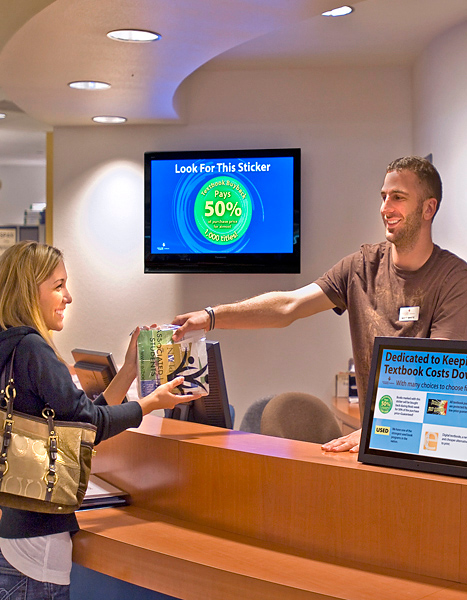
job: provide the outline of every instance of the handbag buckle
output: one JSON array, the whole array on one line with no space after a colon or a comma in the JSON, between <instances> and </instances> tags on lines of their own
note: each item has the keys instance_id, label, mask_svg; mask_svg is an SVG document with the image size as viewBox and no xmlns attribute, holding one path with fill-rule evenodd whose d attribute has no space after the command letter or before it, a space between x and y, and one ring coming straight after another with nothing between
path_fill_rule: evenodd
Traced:
<instances>
[{"instance_id":1,"label":"handbag buckle","mask_svg":"<svg viewBox=\"0 0 467 600\"><path fill-rule=\"evenodd\" d=\"M49 406L47 405L42 411L42 416L46 419L50 418L54 419L55 417L55 413L53 409Z\"/></svg>"},{"instance_id":2,"label":"handbag buckle","mask_svg":"<svg viewBox=\"0 0 467 600\"><path fill-rule=\"evenodd\" d=\"M4 421L3 442L2 447L2 451L6 451L6 450L10 443L11 439L13 424L14 424L13 419L6 417Z\"/></svg>"},{"instance_id":3,"label":"handbag buckle","mask_svg":"<svg viewBox=\"0 0 467 600\"><path fill-rule=\"evenodd\" d=\"M16 388L10 383L6 386L5 391L5 396L7 399L8 400L12 398L15 399L16 397Z\"/></svg>"},{"instance_id":4,"label":"handbag buckle","mask_svg":"<svg viewBox=\"0 0 467 600\"><path fill-rule=\"evenodd\" d=\"M7 459L3 459L5 460L0 460L0 479L4 477L8 471L9 469L8 463ZM4 466L4 470L3 468Z\"/></svg>"},{"instance_id":5,"label":"handbag buckle","mask_svg":"<svg viewBox=\"0 0 467 600\"><path fill-rule=\"evenodd\" d=\"M54 471L49 469L49 471L48 472L44 474L43 479L46 485L47 490L46 499L50 501L51 499L51 495L56 484L57 484L58 478L58 474Z\"/></svg>"},{"instance_id":6,"label":"handbag buckle","mask_svg":"<svg viewBox=\"0 0 467 600\"><path fill-rule=\"evenodd\" d=\"M52 487L57 483L58 479L58 474L54 471L49 470L48 472L44 474L43 478L47 486L52 486Z\"/></svg>"},{"instance_id":7,"label":"handbag buckle","mask_svg":"<svg viewBox=\"0 0 467 600\"><path fill-rule=\"evenodd\" d=\"M57 459L58 453L58 436L52 432L49 436L49 452L51 460L54 461Z\"/></svg>"}]
</instances>

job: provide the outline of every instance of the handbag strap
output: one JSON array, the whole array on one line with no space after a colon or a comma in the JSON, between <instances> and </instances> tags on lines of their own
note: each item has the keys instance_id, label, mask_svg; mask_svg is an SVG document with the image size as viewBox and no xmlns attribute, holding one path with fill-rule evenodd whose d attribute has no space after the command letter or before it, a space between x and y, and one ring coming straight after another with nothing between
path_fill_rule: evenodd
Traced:
<instances>
[{"instance_id":1,"label":"handbag strap","mask_svg":"<svg viewBox=\"0 0 467 600\"><path fill-rule=\"evenodd\" d=\"M12 350L10 363L8 379L7 376L8 359L5 364L0 377L0 392L2 395L2 400L7 394L7 389L10 385L14 387L13 370L13 366L14 358L16 351L16 347Z\"/></svg>"},{"instance_id":2,"label":"handbag strap","mask_svg":"<svg viewBox=\"0 0 467 600\"><path fill-rule=\"evenodd\" d=\"M16 390L13 377L13 369L14 359L16 351L16 346L12 353L10 364L8 379L6 378L7 366L5 365L1 375L1 383L2 401L6 402L5 407L6 412L5 416L2 445L0 452L0 486L4 475L8 469L7 456L12 434L13 420L13 409L14 399L16 396Z\"/></svg>"},{"instance_id":3,"label":"handbag strap","mask_svg":"<svg viewBox=\"0 0 467 600\"><path fill-rule=\"evenodd\" d=\"M54 420L55 414L53 409L48 405L46 405L42 412L43 417L46 419L48 427L49 438L49 464L48 471L44 478L46 485L46 491L45 500L50 502L54 487L57 482L56 461L58 454L58 438L55 429Z\"/></svg>"}]
</instances>

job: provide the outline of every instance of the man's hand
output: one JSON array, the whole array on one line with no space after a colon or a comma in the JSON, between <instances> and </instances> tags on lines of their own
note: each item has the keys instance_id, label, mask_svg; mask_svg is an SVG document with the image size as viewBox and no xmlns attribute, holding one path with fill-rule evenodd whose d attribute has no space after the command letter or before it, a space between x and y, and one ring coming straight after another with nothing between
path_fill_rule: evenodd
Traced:
<instances>
[{"instance_id":1,"label":"man's hand","mask_svg":"<svg viewBox=\"0 0 467 600\"><path fill-rule=\"evenodd\" d=\"M176 342L180 341L187 332L195 330L209 330L210 324L210 319L209 314L204 310L178 315L172 322L173 325L178 325L179 329L175 330L173 334L173 340Z\"/></svg>"},{"instance_id":2,"label":"man's hand","mask_svg":"<svg viewBox=\"0 0 467 600\"><path fill-rule=\"evenodd\" d=\"M358 453L359 449L360 442L361 436L361 429L360 429L345 436L332 440L321 446L323 450L330 452L341 452L348 451L352 453Z\"/></svg>"}]
</instances>

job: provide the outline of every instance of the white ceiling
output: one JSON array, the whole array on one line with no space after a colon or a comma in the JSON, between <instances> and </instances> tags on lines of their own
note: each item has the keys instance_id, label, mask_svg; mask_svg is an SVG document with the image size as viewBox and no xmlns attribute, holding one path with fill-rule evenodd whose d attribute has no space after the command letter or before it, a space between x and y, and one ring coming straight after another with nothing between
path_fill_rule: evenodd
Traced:
<instances>
[{"instance_id":1,"label":"white ceiling","mask_svg":"<svg viewBox=\"0 0 467 600\"><path fill-rule=\"evenodd\" d=\"M411 64L426 45L434 38L467 18L467 0L353 0L354 13L343 18L323 18L321 12L339 5L339 0L0 0L0 110L8 113L7 119L0 120L0 164L22 158L36 161L44 143L44 131L60 125L92 125L93 115L112 114L128 117L128 124L176 122L179 117L176 107L176 92L181 83L198 68L266 68L303 66ZM114 42L105 36L110 29L128 27L155 30L163 36L160 41L148 44ZM111 89L91 92L70 89L66 83L81 79L105 81L112 85Z\"/></svg>"}]
</instances>

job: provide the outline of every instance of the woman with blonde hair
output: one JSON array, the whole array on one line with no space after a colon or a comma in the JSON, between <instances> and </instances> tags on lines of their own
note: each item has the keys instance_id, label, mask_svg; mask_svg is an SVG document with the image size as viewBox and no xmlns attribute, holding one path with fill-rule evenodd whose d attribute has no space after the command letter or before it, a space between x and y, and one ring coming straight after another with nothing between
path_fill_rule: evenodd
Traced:
<instances>
[{"instance_id":1,"label":"woman with blonde hair","mask_svg":"<svg viewBox=\"0 0 467 600\"><path fill-rule=\"evenodd\" d=\"M67 274L61 251L51 246L34 242L20 242L5 251L0 258L0 374L9 361L15 347L14 378L16 387L15 410L40 417L45 404L51 405L58 420L93 423L97 428L96 444L131 427L138 427L143 416L155 409L172 408L181 398L171 392L184 378L179 378L158 388L147 396L137 401L122 402L136 374L136 345L139 328L132 335L123 366L106 390L93 403L73 382L66 364L60 357L52 341L50 331L62 331L66 308L73 301L67 286ZM0 526L0 590L11 598L26 600L68 600L71 565L71 535L79 529L75 514L47 514L2 507ZM198 396L185 396L183 401L188 401Z\"/></svg>"}]
</instances>

